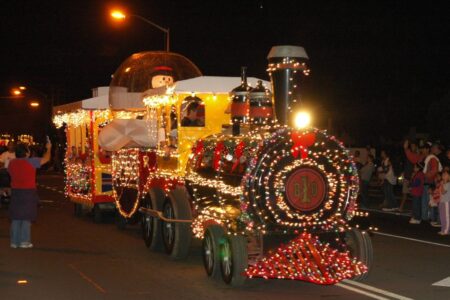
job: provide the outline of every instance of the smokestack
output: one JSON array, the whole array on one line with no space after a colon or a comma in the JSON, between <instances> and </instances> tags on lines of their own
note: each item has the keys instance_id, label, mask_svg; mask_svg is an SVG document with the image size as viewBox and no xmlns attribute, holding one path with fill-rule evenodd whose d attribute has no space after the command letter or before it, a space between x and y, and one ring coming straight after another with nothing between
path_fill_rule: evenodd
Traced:
<instances>
[{"instance_id":1,"label":"smokestack","mask_svg":"<svg viewBox=\"0 0 450 300\"><path fill-rule=\"evenodd\" d=\"M306 65L308 57L303 47L286 45L284 46L273 46L267 57L269 62L267 70L271 78L274 101L275 113L278 123L282 125L292 125L293 121L290 115L292 107L296 103L300 101L299 89L301 78L305 75L309 75L309 70Z\"/></svg>"},{"instance_id":2,"label":"smokestack","mask_svg":"<svg viewBox=\"0 0 450 300\"><path fill-rule=\"evenodd\" d=\"M230 94L232 100L231 107L231 116L233 132L233 135L240 135L240 127L242 123L248 123L249 113L249 107L248 94L250 90L250 87L247 82L246 67L241 67L241 85L233 89Z\"/></svg>"}]
</instances>

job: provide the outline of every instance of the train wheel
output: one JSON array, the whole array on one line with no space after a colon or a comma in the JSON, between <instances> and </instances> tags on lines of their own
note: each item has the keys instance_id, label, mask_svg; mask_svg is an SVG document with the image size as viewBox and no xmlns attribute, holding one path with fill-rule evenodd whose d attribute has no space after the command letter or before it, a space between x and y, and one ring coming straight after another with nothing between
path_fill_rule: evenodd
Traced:
<instances>
[{"instance_id":1,"label":"train wheel","mask_svg":"<svg viewBox=\"0 0 450 300\"><path fill-rule=\"evenodd\" d=\"M221 226L216 225L212 225L207 228L204 236L202 245L203 251L202 251L205 270L208 276L212 278L217 279L220 275L220 244L224 238L224 231Z\"/></svg>"},{"instance_id":2,"label":"train wheel","mask_svg":"<svg viewBox=\"0 0 450 300\"><path fill-rule=\"evenodd\" d=\"M83 209L82 205L78 203L74 203L74 215L77 217L81 217L82 215Z\"/></svg>"},{"instance_id":3,"label":"train wheel","mask_svg":"<svg viewBox=\"0 0 450 300\"><path fill-rule=\"evenodd\" d=\"M119 211L116 211L115 213L115 217L114 222L116 226L119 230L124 230L126 227L128 223L128 219L121 215Z\"/></svg>"},{"instance_id":4,"label":"train wheel","mask_svg":"<svg viewBox=\"0 0 450 300\"><path fill-rule=\"evenodd\" d=\"M171 259L177 260L186 258L188 254L192 237L189 223L171 222L167 222L161 221L161 225L162 239L167 253L170 255ZM192 220L191 210L187 194L183 189L179 188L172 191L169 196L165 201L163 205L163 214L165 218L172 219Z\"/></svg>"},{"instance_id":5,"label":"train wheel","mask_svg":"<svg viewBox=\"0 0 450 300\"><path fill-rule=\"evenodd\" d=\"M231 235L224 238L220 248L220 260L221 272L224 282L233 286L240 286L245 282L246 278L244 274L246 267L247 269L248 264L247 241L246 237L241 235L235 236Z\"/></svg>"},{"instance_id":6,"label":"train wheel","mask_svg":"<svg viewBox=\"0 0 450 300\"><path fill-rule=\"evenodd\" d=\"M157 218L155 218L145 214L141 214L141 222L143 238L146 245L150 250L161 250L163 245L162 236L159 234L161 225L161 221ZM164 194L160 191L154 190L154 191L147 193L143 200L142 205L146 208L160 210L162 205L159 204L159 200L164 199Z\"/></svg>"},{"instance_id":7,"label":"train wheel","mask_svg":"<svg viewBox=\"0 0 450 300\"><path fill-rule=\"evenodd\" d=\"M368 272L358 276L354 277L353 280L363 280L367 278L372 266L373 262L373 249L371 239L368 232L364 231L360 231L359 229L354 228L345 233L345 241L351 256L356 258L365 265L367 266Z\"/></svg>"},{"instance_id":8,"label":"train wheel","mask_svg":"<svg viewBox=\"0 0 450 300\"><path fill-rule=\"evenodd\" d=\"M96 224L102 223L103 219L103 213L101 209L98 204L95 204L93 210L93 219L94 223L98 223Z\"/></svg>"}]
</instances>

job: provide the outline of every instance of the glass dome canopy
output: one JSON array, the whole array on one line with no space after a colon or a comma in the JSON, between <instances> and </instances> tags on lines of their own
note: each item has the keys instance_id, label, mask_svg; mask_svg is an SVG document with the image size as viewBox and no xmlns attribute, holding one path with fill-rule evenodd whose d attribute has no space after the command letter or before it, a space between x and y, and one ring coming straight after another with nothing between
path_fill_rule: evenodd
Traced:
<instances>
[{"instance_id":1,"label":"glass dome canopy","mask_svg":"<svg viewBox=\"0 0 450 300\"><path fill-rule=\"evenodd\" d=\"M170 52L160 51L148 51L133 54L122 63L115 72L110 83L109 96L111 109L119 110L132 110L144 108L141 97L142 92L151 89L172 84L177 81L197 77L202 75L197 66L187 58L179 54Z\"/></svg>"}]
</instances>

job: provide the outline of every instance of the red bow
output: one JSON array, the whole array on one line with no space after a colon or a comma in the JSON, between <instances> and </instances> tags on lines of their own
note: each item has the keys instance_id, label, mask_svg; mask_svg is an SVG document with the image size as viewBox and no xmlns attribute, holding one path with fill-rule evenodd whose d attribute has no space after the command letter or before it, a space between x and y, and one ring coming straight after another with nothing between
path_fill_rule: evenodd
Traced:
<instances>
[{"instance_id":1,"label":"red bow","mask_svg":"<svg viewBox=\"0 0 450 300\"><path fill-rule=\"evenodd\" d=\"M293 143L292 148L292 154L294 158L298 157L299 151L301 154L301 158L303 159L307 157L307 148L315 143L316 136L315 133L310 133L302 134L298 132L293 131L291 134L291 138Z\"/></svg>"},{"instance_id":2,"label":"red bow","mask_svg":"<svg viewBox=\"0 0 450 300\"><path fill-rule=\"evenodd\" d=\"M236 146L234 155L236 160L233 165L232 168L231 172L233 172L238 165L239 165L241 156L243 155L245 147L245 143L242 141Z\"/></svg>"},{"instance_id":3,"label":"red bow","mask_svg":"<svg viewBox=\"0 0 450 300\"><path fill-rule=\"evenodd\" d=\"M195 155L197 158L196 164L196 168L199 168L201 165L202 160L203 156L203 151L204 145L202 140L199 140L196 145L194 151L193 151Z\"/></svg>"},{"instance_id":4,"label":"red bow","mask_svg":"<svg viewBox=\"0 0 450 300\"><path fill-rule=\"evenodd\" d=\"M218 171L220 164L220 160L225 147L223 142L219 142L216 146L214 151L213 160L213 166L214 170Z\"/></svg>"}]
</instances>

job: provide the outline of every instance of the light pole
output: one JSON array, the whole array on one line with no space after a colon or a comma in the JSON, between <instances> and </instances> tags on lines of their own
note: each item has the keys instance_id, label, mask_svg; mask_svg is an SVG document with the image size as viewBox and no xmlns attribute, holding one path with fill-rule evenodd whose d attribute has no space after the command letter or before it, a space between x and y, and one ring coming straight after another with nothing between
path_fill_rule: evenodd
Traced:
<instances>
[{"instance_id":1,"label":"light pole","mask_svg":"<svg viewBox=\"0 0 450 300\"><path fill-rule=\"evenodd\" d=\"M129 14L127 15L123 12L119 10L113 10L110 14L110 16L114 19L119 21L124 20L127 16L136 18L160 30L164 32L165 34L165 49L168 53L170 50L170 30L169 28L165 28L149 20L148 19L136 14Z\"/></svg>"}]
</instances>

